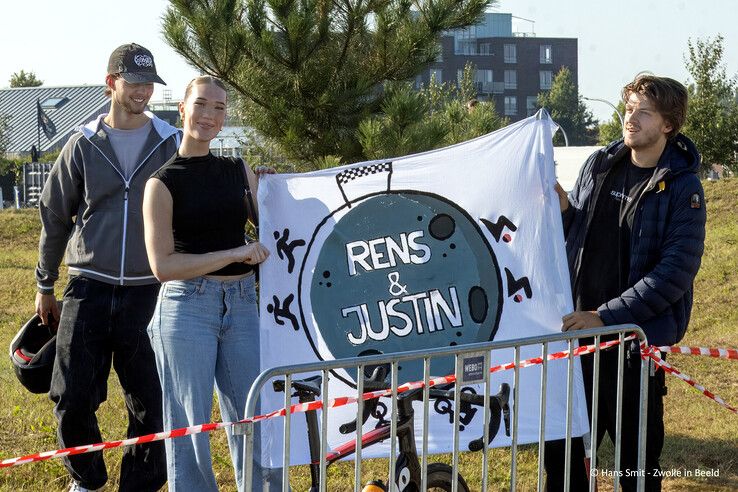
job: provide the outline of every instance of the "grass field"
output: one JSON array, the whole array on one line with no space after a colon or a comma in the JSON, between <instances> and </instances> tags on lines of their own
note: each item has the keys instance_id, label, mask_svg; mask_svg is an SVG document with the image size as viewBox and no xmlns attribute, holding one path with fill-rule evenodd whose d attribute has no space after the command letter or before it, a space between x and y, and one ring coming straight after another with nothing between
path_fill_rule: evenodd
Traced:
<instances>
[{"instance_id":1,"label":"grass field","mask_svg":"<svg viewBox=\"0 0 738 492\"><path fill-rule=\"evenodd\" d=\"M731 413L671 376L667 376L669 391L665 401L666 440L661 461L664 470L714 471L720 475L711 477L685 476L664 479L664 489L669 491L704 490L738 490L738 415ZM695 287L695 303L690 328L683 344L701 346L738 347L738 179L726 179L718 182L705 182L708 216L708 230L705 254ZM39 227L35 210L0 211L0 349L5 350L15 332L32 313L35 290L33 278ZM45 395L30 395L16 380L7 356L0 358L0 459L8 458L56 448L55 425L51 403ZM675 355L669 358L674 365L734 405L738 405L738 361ZM61 491L68 485L69 479L59 459L0 470L0 491ZM126 414L116 378L110 380L109 399L99 410L98 417L105 440L125 437ZM222 490L235 490L224 434L219 432L211 435L216 473ZM534 490L536 485L537 446L523 446L518 459L519 490ZM490 456L492 490L506 490L509 486L509 457L506 450L494 450ZM351 490L353 483L353 468L349 463L330 468L328 491ZM480 458L478 454L464 453L461 458L461 472L467 477L472 490L480 490ZM111 479L106 490L116 490L121 450L110 450L105 454ZM385 460L367 460L363 466L365 479L385 476L387 467ZM306 490L310 480L305 467L296 467L291 476L294 490ZM604 445L600 457L601 468L612 469L612 448ZM611 490L611 486L601 480L599 490ZM450 462L450 456L441 456L443 460Z\"/></svg>"}]
</instances>

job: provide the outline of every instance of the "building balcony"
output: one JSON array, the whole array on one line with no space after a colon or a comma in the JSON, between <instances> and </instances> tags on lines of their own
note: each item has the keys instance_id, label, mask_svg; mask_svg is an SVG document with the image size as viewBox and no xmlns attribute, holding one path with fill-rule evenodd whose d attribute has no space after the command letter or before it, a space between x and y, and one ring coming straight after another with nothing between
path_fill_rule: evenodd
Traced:
<instances>
[{"instance_id":1,"label":"building balcony","mask_svg":"<svg viewBox=\"0 0 738 492\"><path fill-rule=\"evenodd\" d=\"M478 93L483 94L500 94L504 93L505 87L505 82L474 82Z\"/></svg>"}]
</instances>

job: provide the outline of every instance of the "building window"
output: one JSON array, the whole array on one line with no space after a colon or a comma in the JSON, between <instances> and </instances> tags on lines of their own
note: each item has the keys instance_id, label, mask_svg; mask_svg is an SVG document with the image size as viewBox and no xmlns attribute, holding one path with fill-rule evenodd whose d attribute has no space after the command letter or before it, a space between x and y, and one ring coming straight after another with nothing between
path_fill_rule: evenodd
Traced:
<instances>
[{"instance_id":1,"label":"building window","mask_svg":"<svg viewBox=\"0 0 738 492\"><path fill-rule=\"evenodd\" d=\"M517 63L516 49L516 45L512 44L504 44L504 63Z\"/></svg>"},{"instance_id":2,"label":"building window","mask_svg":"<svg viewBox=\"0 0 738 492\"><path fill-rule=\"evenodd\" d=\"M460 55L477 55L477 38L476 38L474 26L469 29L463 31L455 36L455 54Z\"/></svg>"},{"instance_id":3,"label":"building window","mask_svg":"<svg viewBox=\"0 0 738 492\"><path fill-rule=\"evenodd\" d=\"M463 54L468 55L477 55L477 45L475 40L471 40L471 41L464 44L463 53Z\"/></svg>"},{"instance_id":4,"label":"building window","mask_svg":"<svg viewBox=\"0 0 738 492\"><path fill-rule=\"evenodd\" d=\"M488 93L492 92L493 80L493 70L489 69L481 69L475 71L475 83L478 92L483 93Z\"/></svg>"},{"instance_id":5,"label":"building window","mask_svg":"<svg viewBox=\"0 0 738 492\"><path fill-rule=\"evenodd\" d=\"M537 96L527 96L526 101L526 110L527 116L532 116L537 110Z\"/></svg>"},{"instance_id":6,"label":"building window","mask_svg":"<svg viewBox=\"0 0 738 492\"><path fill-rule=\"evenodd\" d=\"M58 109L68 101L68 98L64 97L53 97L47 99L40 103L42 109Z\"/></svg>"},{"instance_id":7,"label":"building window","mask_svg":"<svg viewBox=\"0 0 738 492\"><path fill-rule=\"evenodd\" d=\"M417 90L421 89L423 85L423 80L422 75L419 74L415 77L414 88Z\"/></svg>"},{"instance_id":8,"label":"building window","mask_svg":"<svg viewBox=\"0 0 738 492\"><path fill-rule=\"evenodd\" d=\"M483 43L479 45L479 54L482 55L490 55L491 53L491 44L489 43Z\"/></svg>"},{"instance_id":9,"label":"building window","mask_svg":"<svg viewBox=\"0 0 738 492\"><path fill-rule=\"evenodd\" d=\"M464 72L464 70L462 69L457 69L457 76L456 80L457 82L457 86L460 87L463 80Z\"/></svg>"},{"instance_id":10,"label":"building window","mask_svg":"<svg viewBox=\"0 0 738 492\"><path fill-rule=\"evenodd\" d=\"M548 70L539 72L540 76L540 89L545 90L551 89L552 83L552 77L553 79L552 71Z\"/></svg>"},{"instance_id":11,"label":"building window","mask_svg":"<svg viewBox=\"0 0 738 492\"><path fill-rule=\"evenodd\" d=\"M509 116L513 116L517 114L517 100L516 96L505 96L504 103L505 101L505 115Z\"/></svg>"},{"instance_id":12,"label":"building window","mask_svg":"<svg viewBox=\"0 0 738 492\"><path fill-rule=\"evenodd\" d=\"M443 62L443 47L439 42L438 47L438 55L436 59L436 62L441 63Z\"/></svg>"},{"instance_id":13,"label":"building window","mask_svg":"<svg viewBox=\"0 0 738 492\"><path fill-rule=\"evenodd\" d=\"M517 74L516 70L505 70L504 75L504 89L517 89Z\"/></svg>"},{"instance_id":14,"label":"building window","mask_svg":"<svg viewBox=\"0 0 738 492\"><path fill-rule=\"evenodd\" d=\"M552 50L551 45L540 45L540 64L549 64L553 63L552 58Z\"/></svg>"},{"instance_id":15,"label":"building window","mask_svg":"<svg viewBox=\"0 0 738 492\"><path fill-rule=\"evenodd\" d=\"M482 82L493 82L493 70L489 69L480 69L475 71L475 80Z\"/></svg>"},{"instance_id":16,"label":"building window","mask_svg":"<svg viewBox=\"0 0 738 492\"><path fill-rule=\"evenodd\" d=\"M442 73L442 69L437 69L431 68L429 74L429 80L433 80L435 77L435 82L439 84L443 83Z\"/></svg>"}]
</instances>

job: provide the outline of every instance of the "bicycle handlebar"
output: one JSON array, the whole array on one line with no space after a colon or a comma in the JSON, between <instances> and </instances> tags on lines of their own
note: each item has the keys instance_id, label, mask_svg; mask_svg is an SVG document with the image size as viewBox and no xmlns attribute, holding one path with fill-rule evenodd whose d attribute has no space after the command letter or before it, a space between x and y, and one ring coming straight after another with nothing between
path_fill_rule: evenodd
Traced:
<instances>
[{"instance_id":1,"label":"bicycle handlebar","mask_svg":"<svg viewBox=\"0 0 738 492\"><path fill-rule=\"evenodd\" d=\"M508 437L510 436L510 415L509 400L510 388L507 383L502 383L499 391L496 395L490 396L490 418L488 434L489 439L488 444L491 443L499 430L501 420L504 420L505 428L505 432ZM483 437L471 441L468 446L469 450L473 452L481 450L484 444ZM479 397L481 395L471 395Z\"/></svg>"},{"instance_id":2,"label":"bicycle handlebar","mask_svg":"<svg viewBox=\"0 0 738 492\"><path fill-rule=\"evenodd\" d=\"M389 386L385 380L387 373L386 367L382 365L374 368L372 375L364 381L364 391L367 392L387 389ZM364 402L362 414L362 425L366 422L368 418L375 410L379 401L378 397ZM357 420L355 419L350 422L343 424L339 427L340 434L349 434L355 432L357 428Z\"/></svg>"}]
</instances>

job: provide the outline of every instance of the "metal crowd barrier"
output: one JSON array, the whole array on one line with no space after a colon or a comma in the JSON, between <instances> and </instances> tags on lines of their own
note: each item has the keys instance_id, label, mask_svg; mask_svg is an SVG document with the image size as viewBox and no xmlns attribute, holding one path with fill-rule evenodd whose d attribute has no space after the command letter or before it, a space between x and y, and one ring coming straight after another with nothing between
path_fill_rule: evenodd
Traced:
<instances>
[{"instance_id":1,"label":"metal crowd barrier","mask_svg":"<svg viewBox=\"0 0 738 492\"><path fill-rule=\"evenodd\" d=\"M459 419L461 376L459 360L465 355L484 354L484 400L482 464L482 490L488 490L488 437L490 385L490 350L514 348L514 372L512 394L510 490L516 490L517 474L519 380L521 346L541 345L540 411L538 451L538 491L544 490L544 446L545 438L547 375L549 343L568 342L567 403L565 449L564 491L570 489L570 465L572 429L574 359L575 341L582 338L593 338L595 345L593 371L590 459L590 470L597 470L597 420L601 337L618 334L618 375L616 393L616 430L614 468L614 491L619 488L621 443L624 343L626 334L634 334L640 343L648 343L644 332L634 324L606 327L502 341L485 342L458 346L350 358L277 367L263 371L250 388L245 409L245 418L255 416L260 393L267 383L275 378L284 382L284 407L289 409L293 403L290 388L295 374L318 372L322 374L321 397L324 402L335 396L329 393L331 370L355 368L357 376L357 420L354 465L354 492L361 492L362 420L365 367L386 364L391 366L391 421L388 490L397 490L394 482L397 453L397 434L398 364L403 361L422 360L424 369L422 442L421 461L422 490L427 490L429 384L431 358L454 356L456 383L453 390L455 411L453 424L452 491L456 492L459 463ZM637 461L638 470L644 470L645 464L648 379L651 364L643 362L640 369L640 396L639 435ZM248 491L251 485L253 472L254 422L237 425L236 433L245 434L243 483ZM291 413L286 411L284 421L282 483L283 491L289 490L290 440ZM327 442L327 432L321 431L319 491L327 491L327 453L331 451ZM637 491L643 491L645 486L645 474L637 473ZM596 491L596 474L590 473L589 491ZM321 411L322 429L328 426L327 411ZM383 481L388 477L377 477Z\"/></svg>"},{"instance_id":2,"label":"metal crowd barrier","mask_svg":"<svg viewBox=\"0 0 738 492\"><path fill-rule=\"evenodd\" d=\"M34 163L27 163L23 165L23 200L27 206L37 206L44 184L54 163L42 163L36 162Z\"/></svg>"}]
</instances>

